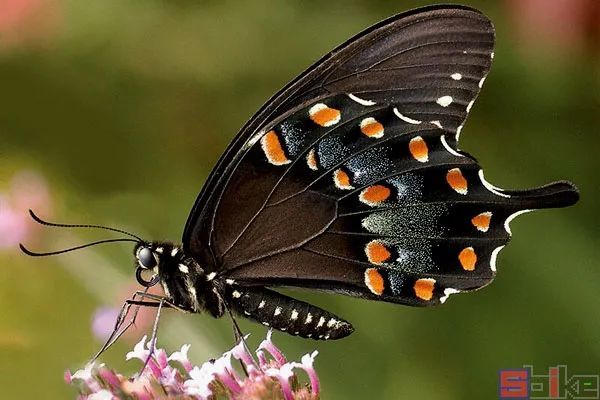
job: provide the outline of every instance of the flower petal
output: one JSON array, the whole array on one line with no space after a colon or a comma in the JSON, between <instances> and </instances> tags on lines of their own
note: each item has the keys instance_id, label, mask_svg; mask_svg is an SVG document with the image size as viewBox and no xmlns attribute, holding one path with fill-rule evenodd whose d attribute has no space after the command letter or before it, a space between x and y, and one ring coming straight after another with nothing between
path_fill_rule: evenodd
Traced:
<instances>
[{"instance_id":1,"label":"flower petal","mask_svg":"<svg viewBox=\"0 0 600 400\"><path fill-rule=\"evenodd\" d=\"M111 400L115 397L113 395L110 391L103 389L93 394L92 394L87 397L88 400Z\"/></svg>"},{"instance_id":2,"label":"flower petal","mask_svg":"<svg viewBox=\"0 0 600 400\"><path fill-rule=\"evenodd\" d=\"M278 367L283 366L287 361L285 357L281 351L275 346L271 339L272 335L272 330L269 330L266 339L262 341L258 348L260 350L265 350L270 353L276 362Z\"/></svg>"},{"instance_id":3,"label":"flower petal","mask_svg":"<svg viewBox=\"0 0 600 400\"><path fill-rule=\"evenodd\" d=\"M301 363L293 363L294 367L303 369L307 374L310 380L313 395L318 397L320 390L320 384L318 376L313 366L314 360L318 354L316 350L310 354L306 354L301 358Z\"/></svg>"},{"instance_id":4,"label":"flower petal","mask_svg":"<svg viewBox=\"0 0 600 400\"><path fill-rule=\"evenodd\" d=\"M271 368L264 372L269 376L274 377L278 379L284 395L285 400L293 400L294 396L292 390L289 379L294 375L292 371L294 367L293 363L285 363L279 368Z\"/></svg>"},{"instance_id":5,"label":"flower petal","mask_svg":"<svg viewBox=\"0 0 600 400\"><path fill-rule=\"evenodd\" d=\"M136 358L144 362L145 362L148 356L149 356L149 352L150 351L145 348L145 344L147 337L145 334L140 341L136 344L133 350L133 351L127 353L126 356L126 360L130 360L134 358Z\"/></svg>"}]
</instances>

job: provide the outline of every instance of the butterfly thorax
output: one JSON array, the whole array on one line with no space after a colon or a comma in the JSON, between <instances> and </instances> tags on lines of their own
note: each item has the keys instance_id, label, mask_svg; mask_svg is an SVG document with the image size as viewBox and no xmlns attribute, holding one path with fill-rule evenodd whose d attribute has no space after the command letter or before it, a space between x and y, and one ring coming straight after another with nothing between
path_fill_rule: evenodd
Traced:
<instances>
[{"instance_id":1,"label":"butterfly thorax","mask_svg":"<svg viewBox=\"0 0 600 400\"><path fill-rule=\"evenodd\" d=\"M190 312L196 313L206 310L215 317L223 316L223 301L220 292L220 282L214 279L215 274L206 274L203 268L192 258L185 255L182 246L169 242L152 242L139 247L150 249L156 261L156 265L151 271L156 275L168 302L181 309ZM138 248L136 255L140 254Z\"/></svg>"}]
</instances>

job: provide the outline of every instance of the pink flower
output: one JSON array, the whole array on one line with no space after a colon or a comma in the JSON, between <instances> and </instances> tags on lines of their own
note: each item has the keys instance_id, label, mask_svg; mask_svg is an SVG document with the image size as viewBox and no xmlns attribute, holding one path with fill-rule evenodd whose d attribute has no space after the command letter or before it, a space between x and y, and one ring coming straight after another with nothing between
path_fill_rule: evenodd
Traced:
<instances>
[{"instance_id":1,"label":"pink flower","mask_svg":"<svg viewBox=\"0 0 600 400\"><path fill-rule=\"evenodd\" d=\"M313 392L319 393L320 387L320 383L316 372L313 365L314 364L314 360L318 354L316 350L309 354L304 355L301 359L301 363L293 363L294 367L303 369L307 374L310 380L311 387Z\"/></svg>"},{"instance_id":2,"label":"pink flower","mask_svg":"<svg viewBox=\"0 0 600 400\"><path fill-rule=\"evenodd\" d=\"M509 20L513 23L518 41L518 45L522 46L528 56L531 51L538 53L542 51L568 55L583 50L587 50L597 54L598 50L594 34L597 29L598 23L597 15L600 10L600 3L596 0L505 0Z\"/></svg>"},{"instance_id":3,"label":"pink flower","mask_svg":"<svg viewBox=\"0 0 600 400\"><path fill-rule=\"evenodd\" d=\"M258 349L255 357L249 352L244 340L215 360L205 362L200 366L194 365L188 358L189 345L183 345L180 350L168 355L164 349L156 349L152 358L144 370L130 378L124 376L102 366L89 365L73 374L67 371L65 375L65 382L78 387L81 400L111 400L120 398L125 394L141 400L190 398L200 400L206 400L216 398L226 398L238 400L248 400L262 398L277 400L317 400L319 396L319 381L313 365L317 352L313 352L302 357L301 363L285 361L283 353L274 345L271 331L259 348L266 349L273 359L268 361L263 350ZM137 359L144 362L149 355L147 339L145 335L126 356L126 360ZM309 375L310 385L301 385L299 377L295 375L295 369L302 369ZM243 375L234 368L232 360L240 361L249 373ZM183 370L171 365L171 361L185 366Z\"/></svg>"},{"instance_id":4,"label":"pink flower","mask_svg":"<svg viewBox=\"0 0 600 400\"><path fill-rule=\"evenodd\" d=\"M272 334L272 330L269 330L265 340L263 340L259 346L259 350L263 350L263 349L267 351L271 354L278 366L282 366L287 362L285 357L279 349L275 346L271 340Z\"/></svg>"},{"instance_id":5,"label":"pink flower","mask_svg":"<svg viewBox=\"0 0 600 400\"><path fill-rule=\"evenodd\" d=\"M118 308L112 307L103 306L98 308L95 312L92 317L92 331L95 337L102 341L106 341L111 334L114 328L115 322L117 319L120 311Z\"/></svg>"},{"instance_id":6,"label":"pink flower","mask_svg":"<svg viewBox=\"0 0 600 400\"><path fill-rule=\"evenodd\" d=\"M32 222L27 209L34 209L39 210L45 215L51 214L51 198L45 181L41 176L34 172L28 171L21 171L12 177L8 188L0 189L0 249L9 249L18 250L18 244L25 241L33 239L39 227Z\"/></svg>"},{"instance_id":7,"label":"pink flower","mask_svg":"<svg viewBox=\"0 0 600 400\"><path fill-rule=\"evenodd\" d=\"M0 45L0 50L9 45L14 45L27 42L36 42L47 39L55 36L60 18L60 3L55 0L2 0L0 3L0 35L4 39Z\"/></svg>"},{"instance_id":8,"label":"pink flower","mask_svg":"<svg viewBox=\"0 0 600 400\"><path fill-rule=\"evenodd\" d=\"M278 379L282 389L284 396L285 400L293 400L294 398L290 382L290 378L294 375L292 371L294 367L291 363L287 363L278 368L270 368L264 372L269 376L274 377Z\"/></svg>"}]
</instances>

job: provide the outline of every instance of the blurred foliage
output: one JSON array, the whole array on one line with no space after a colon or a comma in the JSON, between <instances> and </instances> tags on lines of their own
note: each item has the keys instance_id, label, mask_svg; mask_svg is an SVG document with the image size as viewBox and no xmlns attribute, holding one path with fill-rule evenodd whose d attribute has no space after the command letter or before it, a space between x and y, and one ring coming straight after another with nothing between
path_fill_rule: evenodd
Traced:
<instances>
[{"instance_id":1,"label":"blurred foliage","mask_svg":"<svg viewBox=\"0 0 600 400\"><path fill-rule=\"evenodd\" d=\"M185 220L204 179L235 132L270 95L324 53L358 31L394 13L428 3L423 1L214 1L106 0L99 2L45 0L39 13L53 18L41 34L0 47L0 191L5 190L12 175L22 170L35 170L46 178L54 197L54 220L80 222L95 222L128 228L148 238L180 238ZM464 1L483 10L497 26L497 49L493 70L462 134L461 147L478 157L490 182L502 187L530 187L566 177L579 185L583 200L575 207L529 214L512 223L515 240L499 256L500 273L495 283L477 294L453 297L447 305L430 311L314 294L303 295L354 322L357 332L344 341L318 344L278 334L278 343L294 357L316 348L321 352L316 364L322 379L324 399L371 398L439 399L494 398L497 394L497 370L531 364L542 370L559 363L568 364L572 372L600 373L600 323L597 313L600 276L598 242L600 83L598 48L584 46L574 52L539 53L513 29L511 9L503 2ZM84 275L96 266L86 263L86 252L80 253L78 270L63 268L59 258L29 260L13 250L0 250L0 382L5 398L19 397L52 399L74 396L62 380L63 369L80 366L99 346L90 332L90 316L97 305L114 303L115 287L89 289L96 281ZM205 316L169 315L168 323L183 318L199 332L213 332L215 355L227 347L232 331L227 320L215 321ZM131 253L124 245L97 250L133 282ZM63 231L45 231L33 243L44 248L55 248ZM113 364L122 358L129 344L120 344L106 356ZM242 321L242 327L259 340L264 329ZM80 239L98 237L98 233L82 232ZM182 344L188 339L183 334L175 340Z\"/></svg>"}]
</instances>

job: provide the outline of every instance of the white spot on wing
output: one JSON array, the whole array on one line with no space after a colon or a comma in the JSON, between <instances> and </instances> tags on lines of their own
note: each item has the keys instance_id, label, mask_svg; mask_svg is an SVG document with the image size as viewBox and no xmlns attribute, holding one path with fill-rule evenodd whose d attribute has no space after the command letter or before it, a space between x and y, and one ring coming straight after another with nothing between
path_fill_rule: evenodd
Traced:
<instances>
[{"instance_id":1,"label":"white spot on wing","mask_svg":"<svg viewBox=\"0 0 600 400\"><path fill-rule=\"evenodd\" d=\"M503 197L510 198L511 196L507 194L502 192L503 189L497 187L486 181L484 175L483 170L480 169L478 173L478 174L483 185L491 192L495 194Z\"/></svg>"},{"instance_id":2,"label":"white spot on wing","mask_svg":"<svg viewBox=\"0 0 600 400\"><path fill-rule=\"evenodd\" d=\"M298 313L296 309L293 309L291 315L290 319L292 320L296 320L297 319L299 314Z\"/></svg>"},{"instance_id":3,"label":"white spot on wing","mask_svg":"<svg viewBox=\"0 0 600 400\"><path fill-rule=\"evenodd\" d=\"M162 254L164 250L163 247L157 247L155 251L160 254Z\"/></svg>"},{"instance_id":4,"label":"white spot on wing","mask_svg":"<svg viewBox=\"0 0 600 400\"><path fill-rule=\"evenodd\" d=\"M178 252L178 248L173 248L171 252L171 256L174 257L176 256Z\"/></svg>"},{"instance_id":5,"label":"white spot on wing","mask_svg":"<svg viewBox=\"0 0 600 400\"><path fill-rule=\"evenodd\" d=\"M463 155L459 153L451 147L448 144L446 140L445 135L440 136L440 138L443 145L448 152L454 155L459 157L463 157Z\"/></svg>"},{"instance_id":6,"label":"white spot on wing","mask_svg":"<svg viewBox=\"0 0 600 400\"><path fill-rule=\"evenodd\" d=\"M274 316L276 316L280 314L281 314L282 309L280 308L282 307L276 307L275 311L274 312Z\"/></svg>"},{"instance_id":7,"label":"white spot on wing","mask_svg":"<svg viewBox=\"0 0 600 400\"><path fill-rule=\"evenodd\" d=\"M434 125L440 129L443 129L443 126L442 126L440 121L438 120L434 120L429 122Z\"/></svg>"},{"instance_id":8,"label":"white spot on wing","mask_svg":"<svg viewBox=\"0 0 600 400\"><path fill-rule=\"evenodd\" d=\"M235 298L239 298L241 297L241 293L239 291L235 290L232 292L232 296Z\"/></svg>"},{"instance_id":9,"label":"white spot on wing","mask_svg":"<svg viewBox=\"0 0 600 400\"><path fill-rule=\"evenodd\" d=\"M259 303L258 308L259 309L260 309L264 308L265 304L266 304L264 300L263 300Z\"/></svg>"},{"instance_id":10,"label":"white spot on wing","mask_svg":"<svg viewBox=\"0 0 600 400\"><path fill-rule=\"evenodd\" d=\"M209 273L206 277L207 281L209 281L213 280L216 276L216 272L213 272Z\"/></svg>"},{"instance_id":11,"label":"white spot on wing","mask_svg":"<svg viewBox=\"0 0 600 400\"><path fill-rule=\"evenodd\" d=\"M451 75L451 77L452 79L457 80L457 81L462 79L462 75L459 73L455 73Z\"/></svg>"},{"instance_id":12,"label":"white spot on wing","mask_svg":"<svg viewBox=\"0 0 600 400\"><path fill-rule=\"evenodd\" d=\"M451 96L447 95L441 97L436 100L436 103L443 107L447 107L453 102L453 98Z\"/></svg>"},{"instance_id":13,"label":"white spot on wing","mask_svg":"<svg viewBox=\"0 0 600 400\"><path fill-rule=\"evenodd\" d=\"M338 321L334 318L331 318L327 323L327 327L330 328L331 328L335 325L336 325Z\"/></svg>"},{"instance_id":14,"label":"white spot on wing","mask_svg":"<svg viewBox=\"0 0 600 400\"><path fill-rule=\"evenodd\" d=\"M466 108L466 112L469 113L473 105L475 100L473 100L470 102L469 103Z\"/></svg>"},{"instance_id":15,"label":"white spot on wing","mask_svg":"<svg viewBox=\"0 0 600 400\"><path fill-rule=\"evenodd\" d=\"M321 316L317 324L317 328L318 328L324 325L325 321L325 318Z\"/></svg>"},{"instance_id":16,"label":"white spot on wing","mask_svg":"<svg viewBox=\"0 0 600 400\"><path fill-rule=\"evenodd\" d=\"M496 263L497 257L499 253L504 247L504 245L498 247L493 250L491 255L490 262L490 269L494 272L496 272Z\"/></svg>"},{"instance_id":17,"label":"white spot on wing","mask_svg":"<svg viewBox=\"0 0 600 400\"><path fill-rule=\"evenodd\" d=\"M444 297L443 295L440 299L440 301L443 305L450 295L460 293L460 290L455 289L451 288L446 288L444 291Z\"/></svg>"},{"instance_id":18,"label":"white spot on wing","mask_svg":"<svg viewBox=\"0 0 600 400\"><path fill-rule=\"evenodd\" d=\"M226 281L226 285L227 284L231 285L235 283L236 282L232 279L226 279L225 283Z\"/></svg>"},{"instance_id":19,"label":"white spot on wing","mask_svg":"<svg viewBox=\"0 0 600 400\"><path fill-rule=\"evenodd\" d=\"M463 125L460 125L456 130L456 137L455 137L457 142L459 141L460 135L463 128Z\"/></svg>"},{"instance_id":20,"label":"white spot on wing","mask_svg":"<svg viewBox=\"0 0 600 400\"><path fill-rule=\"evenodd\" d=\"M524 209L526 210L521 210L516 212L512 214L505 220L504 227L506 231L509 235L513 235L512 234L509 223L513 221L512 220L518 216L532 211L534 211L530 209Z\"/></svg>"},{"instance_id":21,"label":"white spot on wing","mask_svg":"<svg viewBox=\"0 0 600 400\"><path fill-rule=\"evenodd\" d=\"M416 120L408 117L400 113L398 109L396 108L393 109L393 110L397 117L406 122L412 124L421 124L422 122L423 121Z\"/></svg>"},{"instance_id":22,"label":"white spot on wing","mask_svg":"<svg viewBox=\"0 0 600 400\"><path fill-rule=\"evenodd\" d=\"M349 96L349 98L358 103L365 106L371 106L376 104L374 101L368 100L363 99L358 97L351 93L347 95Z\"/></svg>"}]
</instances>

